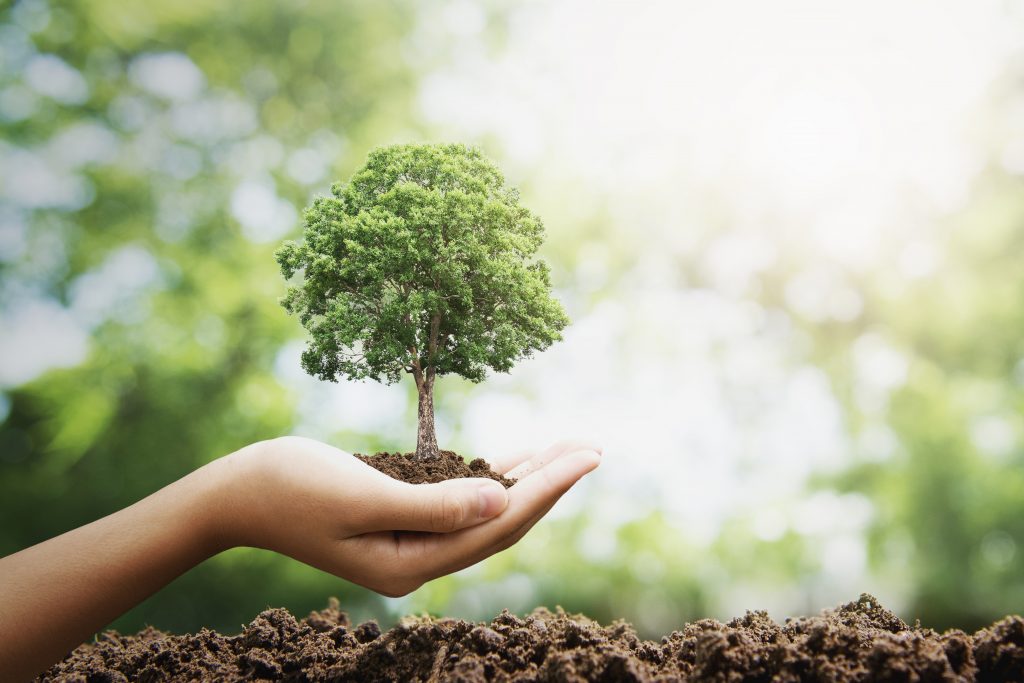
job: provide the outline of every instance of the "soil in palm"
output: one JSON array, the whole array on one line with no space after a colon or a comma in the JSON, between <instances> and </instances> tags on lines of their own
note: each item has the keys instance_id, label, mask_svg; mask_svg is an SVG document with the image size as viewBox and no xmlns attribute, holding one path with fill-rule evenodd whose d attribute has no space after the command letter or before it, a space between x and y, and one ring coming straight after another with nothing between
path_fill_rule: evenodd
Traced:
<instances>
[{"instance_id":1,"label":"soil in palm","mask_svg":"<svg viewBox=\"0 0 1024 683\"><path fill-rule=\"evenodd\" d=\"M416 459L413 453L378 453L372 456L355 454L357 458L396 479L416 484L441 482L449 479L478 477L494 479L508 488L515 482L495 472L485 460L478 458L467 462L459 455L451 451L441 450L438 458L427 460Z\"/></svg>"}]
</instances>

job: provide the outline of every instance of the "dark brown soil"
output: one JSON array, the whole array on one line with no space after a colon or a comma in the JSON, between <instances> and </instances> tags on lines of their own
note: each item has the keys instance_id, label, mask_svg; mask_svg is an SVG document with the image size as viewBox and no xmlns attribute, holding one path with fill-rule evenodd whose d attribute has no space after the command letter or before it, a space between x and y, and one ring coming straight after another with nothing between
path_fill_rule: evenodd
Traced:
<instances>
[{"instance_id":1,"label":"dark brown soil","mask_svg":"<svg viewBox=\"0 0 1024 683\"><path fill-rule=\"evenodd\" d=\"M37 680L95 682L195 680L242 681L261 679L297 681L723 681L1024 681L1024 618L1009 616L972 636L956 630L940 634L927 628L910 627L866 594L858 600L822 614L777 624L763 612L751 612L726 624L707 619L688 624L657 642L639 640L629 623L619 622L604 627L582 616L539 609L522 619L504 611L488 625L452 619L408 618L384 634L374 621L354 627L333 598L328 608L298 621L283 608L263 611L237 636L224 636L205 629L194 635L168 635L150 628L130 637L107 631L94 643L82 645Z\"/></svg>"},{"instance_id":2,"label":"dark brown soil","mask_svg":"<svg viewBox=\"0 0 1024 683\"><path fill-rule=\"evenodd\" d=\"M418 460L410 453L378 453L372 456L354 454L357 458L396 479L416 484L425 483L434 483L457 478L471 478L476 477L489 478L499 482L507 488L512 486L515 482L493 471L485 460L478 458L466 463L461 456L451 451L441 450L436 460Z\"/></svg>"}]
</instances>

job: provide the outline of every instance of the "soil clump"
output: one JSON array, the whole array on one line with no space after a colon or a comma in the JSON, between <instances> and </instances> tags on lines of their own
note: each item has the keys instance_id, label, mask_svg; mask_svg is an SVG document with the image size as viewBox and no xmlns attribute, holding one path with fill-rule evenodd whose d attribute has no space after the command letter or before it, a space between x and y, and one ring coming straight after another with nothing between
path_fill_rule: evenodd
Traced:
<instances>
[{"instance_id":1,"label":"soil clump","mask_svg":"<svg viewBox=\"0 0 1024 683\"><path fill-rule=\"evenodd\" d=\"M708 618L688 624L658 641L640 640L630 624L620 621L605 627L583 616L540 608L523 618L504 612L487 624L446 618L409 617L384 633L373 620L354 627L333 598L327 608L298 621L284 608L263 611L239 635L225 636L205 629L193 635L169 635L150 628L128 637L111 631L78 648L40 677L39 681L113 682L134 681L460 681L668 682L673 681L1024 681L1024 618L1009 616L971 635L955 629L942 634L919 626L909 626L867 594L857 600L815 616L775 622L764 612L750 612L725 624Z\"/></svg>"},{"instance_id":2,"label":"soil clump","mask_svg":"<svg viewBox=\"0 0 1024 683\"><path fill-rule=\"evenodd\" d=\"M426 483L435 483L458 478L489 478L497 481L507 488L516 482L493 471L488 462L481 458L474 459L467 463L462 457L452 451L440 450L438 458L430 460L417 460L412 453L378 453L372 456L355 453L355 457L396 479L415 484Z\"/></svg>"}]
</instances>

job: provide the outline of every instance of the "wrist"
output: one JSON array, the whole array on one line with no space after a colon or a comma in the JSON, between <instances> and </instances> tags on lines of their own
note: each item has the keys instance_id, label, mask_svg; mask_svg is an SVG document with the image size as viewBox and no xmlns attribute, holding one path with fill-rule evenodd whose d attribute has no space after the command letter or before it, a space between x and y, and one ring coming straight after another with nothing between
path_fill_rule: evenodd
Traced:
<instances>
[{"instance_id":1,"label":"wrist","mask_svg":"<svg viewBox=\"0 0 1024 683\"><path fill-rule=\"evenodd\" d=\"M261 536L270 520L261 520L264 497L267 490L264 481L268 475L267 458L273 447L273 441L265 441L252 444L215 460L195 471L192 476L196 476L202 514L201 531L213 554L238 546L265 547Z\"/></svg>"},{"instance_id":2,"label":"wrist","mask_svg":"<svg viewBox=\"0 0 1024 683\"><path fill-rule=\"evenodd\" d=\"M207 552L211 556L245 543L241 537L238 510L239 488L251 479L241 470L247 466L246 458L240 457L247 449L242 449L206 464L190 474L194 508L197 513L197 535Z\"/></svg>"}]
</instances>

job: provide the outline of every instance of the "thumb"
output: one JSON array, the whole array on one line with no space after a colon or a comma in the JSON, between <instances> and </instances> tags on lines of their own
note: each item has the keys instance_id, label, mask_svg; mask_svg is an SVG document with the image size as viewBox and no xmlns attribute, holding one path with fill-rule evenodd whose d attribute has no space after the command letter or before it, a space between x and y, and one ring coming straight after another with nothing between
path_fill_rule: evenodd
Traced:
<instances>
[{"instance_id":1,"label":"thumb","mask_svg":"<svg viewBox=\"0 0 1024 683\"><path fill-rule=\"evenodd\" d=\"M494 517L503 511L509 502L505 487L493 480L482 478L463 478L428 484L407 484L391 489L388 503L379 509L385 518L379 520L383 528L390 530L441 532L446 533L477 524Z\"/></svg>"}]
</instances>

